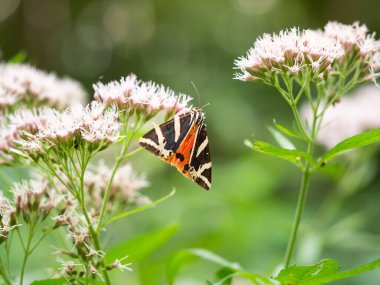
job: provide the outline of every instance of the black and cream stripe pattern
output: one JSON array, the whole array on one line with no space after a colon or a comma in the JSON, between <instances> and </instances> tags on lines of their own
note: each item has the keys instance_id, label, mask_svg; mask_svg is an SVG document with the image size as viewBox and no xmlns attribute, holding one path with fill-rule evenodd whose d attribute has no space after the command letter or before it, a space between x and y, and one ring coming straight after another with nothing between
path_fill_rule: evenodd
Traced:
<instances>
[{"instance_id":1,"label":"black and cream stripe pattern","mask_svg":"<svg viewBox=\"0 0 380 285\"><path fill-rule=\"evenodd\" d=\"M140 145L157 156L176 167L182 174L191 179L196 183L207 190L211 188L211 169L212 167L207 133L204 121L204 113L199 109L196 108L177 116L172 119L160 125L155 127L140 139Z\"/></svg>"}]
</instances>

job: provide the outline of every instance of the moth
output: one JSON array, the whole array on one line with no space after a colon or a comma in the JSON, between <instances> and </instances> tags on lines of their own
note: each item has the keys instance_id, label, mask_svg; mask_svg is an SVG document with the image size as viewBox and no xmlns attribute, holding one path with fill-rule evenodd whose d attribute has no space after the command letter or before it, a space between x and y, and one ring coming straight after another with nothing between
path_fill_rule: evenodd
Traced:
<instances>
[{"instance_id":1,"label":"moth","mask_svg":"<svg viewBox=\"0 0 380 285\"><path fill-rule=\"evenodd\" d=\"M152 153L173 166L186 177L192 180L205 189L209 190L211 186L211 170L212 166L206 127L204 123L205 115L199 108L194 108L179 115L175 115L172 119L160 125L156 126L146 134L140 138L139 142L140 146Z\"/></svg>"}]
</instances>

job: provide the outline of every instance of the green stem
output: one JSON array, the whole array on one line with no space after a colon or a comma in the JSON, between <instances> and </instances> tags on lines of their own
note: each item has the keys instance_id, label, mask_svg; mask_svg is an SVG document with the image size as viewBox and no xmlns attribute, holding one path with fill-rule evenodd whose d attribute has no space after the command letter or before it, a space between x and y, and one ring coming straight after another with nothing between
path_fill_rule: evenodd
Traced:
<instances>
[{"instance_id":1,"label":"green stem","mask_svg":"<svg viewBox=\"0 0 380 285\"><path fill-rule=\"evenodd\" d=\"M287 246L284 263L284 268L288 267L293 253L296 240L299 226L301 220L302 214L306 199L310 178L309 165L307 165L304 172L303 171L302 181L299 194L295 216L289 241Z\"/></svg>"},{"instance_id":2,"label":"green stem","mask_svg":"<svg viewBox=\"0 0 380 285\"><path fill-rule=\"evenodd\" d=\"M284 268L288 267L291 260L293 254L298 232L306 199L309 186L310 178L312 173L311 170L313 166L307 161L303 169L302 179L298 199L297 204L296 211L290 236L287 247L284 260ZM307 152L308 155L312 156L314 145L315 140L319 125L319 120L322 120L318 116L317 112L318 112L322 90L319 90L319 97L316 108L314 110L310 136L307 135L300 120L299 114L297 108L296 103L291 104L291 106L293 113L301 132L305 135L308 141Z\"/></svg>"},{"instance_id":3,"label":"green stem","mask_svg":"<svg viewBox=\"0 0 380 285\"><path fill-rule=\"evenodd\" d=\"M20 278L20 285L22 285L27 261L29 256L30 256L30 249L32 241L34 230L34 225L29 225L29 232L27 244L26 244L24 252L24 256L21 269Z\"/></svg>"},{"instance_id":4,"label":"green stem","mask_svg":"<svg viewBox=\"0 0 380 285\"><path fill-rule=\"evenodd\" d=\"M1 256L0 257L0 275L4 282L8 285L12 285L12 283L10 279L7 274L6 270L3 265L3 262ZM7 255L7 260L8 270L9 272L9 262L8 257ZM9 275L11 276L10 273Z\"/></svg>"},{"instance_id":5,"label":"green stem","mask_svg":"<svg viewBox=\"0 0 380 285\"><path fill-rule=\"evenodd\" d=\"M122 150L117 158L110 177L107 184L105 192L101 209L99 217L99 220L97 229L97 233L99 234L102 227L102 224L105 212L109 197L114 177L118 168L123 160L123 159L127 157L126 154L133 137L135 133L138 129L139 121L136 117L134 123L134 125L128 137L127 135L123 141L123 143ZM127 123L131 116L127 116L125 121L124 124L124 134L128 133L127 132Z\"/></svg>"},{"instance_id":6,"label":"green stem","mask_svg":"<svg viewBox=\"0 0 380 285\"><path fill-rule=\"evenodd\" d=\"M5 283L5 284L10 285L12 285L12 283L8 276L7 275L5 271L5 270L1 264L0 267L0 275L2 279Z\"/></svg>"},{"instance_id":7,"label":"green stem","mask_svg":"<svg viewBox=\"0 0 380 285\"><path fill-rule=\"evenodd\" d=\"M101 247L99 239L99 235L97 231L95 231L94 226L93 228L92 222L88 214L88 212L86 208L84 190L84 177L86 168L90 158L86 158L85 153L84 151L83 151L80 162L81 169L80 182L79 196L81 197L80 201L82 210L83 213L89 228L90 234L94 242L95 248L97 251L101 251ZM103 268L103 274L106 284L109 285L111 284L108 274L107 270L105 269L104 260L101 260L101 264Z\"/></svg>"}]
</instances>

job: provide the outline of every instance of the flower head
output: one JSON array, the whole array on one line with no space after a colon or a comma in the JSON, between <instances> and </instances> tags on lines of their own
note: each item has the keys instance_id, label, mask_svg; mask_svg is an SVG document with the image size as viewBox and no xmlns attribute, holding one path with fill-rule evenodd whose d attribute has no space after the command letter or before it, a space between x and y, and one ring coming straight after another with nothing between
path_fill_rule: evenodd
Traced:
<instances>
[{"instance_id":1,"label":"flower head","mask_svg":"<svg viewBox=\"0 0 380 285\"><path fill-rule=\"evenodd\" d=\"M366 41L367 37L368 29L366 25L362 24L361 26L359 22L355 22L351 25L343 24L335 21L331 21L326 24L324 28L324 32L327 36L336 40L341 43L344 48L346 52L350 52L354 47Z\"/></svg>"},{"instance_id":2,"label":"flower head","mask_svg":"<svg viewBox=\"0 0 380 285\"><path fill-rule=\"evenodd\" d=\"M37 132L28 132L24 131L24 138L17 141L17 149L18 149L30 155L38 156L41 152L49 150L51 148L59 148L63 147L76 148L85 143L91 150L95 150L99 148L103 149L118 138L120 124L117 120L117 113L115 108L107 108L102 104L94 101L85 107L78 105L69 108L62 112L52 109L45 109L39 113L39 118L37 126Z\"/></svg>"},{"instance_id":3,"label":"flower head","mask_svg":"<svg viewBox=\"0 0 380 285\"><path fill-rule=\"evenodd\" d=\"M43 115L45 110L31 109L20 109L13 114L9 115L7 119L4 123L0 129L0 157L3 157L3 161L1 163L9 163L15 161L15 154L10 150L16 146L16 142L24 138L26 133L33 135L37 133L39 129L39 124L45 124L46 122ZM36 146L33 147L31 142L27 148L36 148Z\"/></svg>"},{"instance_id":4,"label":"flower head","mask_svg":"<svg viewBox=\"0 0 380 285\"><path fill-rule=\"evenodd\" d=\"M12 191L14 195L14 199L16 206L16 213L22 215L27 224L33 217L33 215L39 218L45 219L51 212L52 210L56 208L62 199L62 197L58 197L52 189L48 185L46 181L40 180L33 180L25 181L14 184L12 188Z\"/></svg>"},{"instance_id":5,"label":"flower head","mask_svg":"<svg viewBox=\"0 0 380 285\"><path fill-rule=\"evenodd\" d=\"M378 67L374 62L373 57L377 56L380 50L380 41L375 40L375 34L368 34L368 29L365 25L361 25L357 22L351 25L347 25L336 22L330 22L325 25L324 30L300 30L296 27L289 30L284 30L277 34L265 34L257 39L252 48L250 48L245 57L241 57L235 60L235 68L242 72L234 76L237 80L250 81L257 78L261 79L270 84L278 72L287 73L292 76L297 76L302 74L307 71L311 74L311 78L319 81L321 77L335 66L341 64L345 59L350 60L355 54L359 53L361 58L350 64L358 64L358 69L363 73L363 79L370 72L376 71Z\"/></svg>"},{"instance_id":6,"label":"flower head","mask_svg":"<svg viewBox=\"0 0 380 285\"><path fill-rule=\"evenodd\" d=\"M60 79L53 73L48 73L37 69L27 64L0 64L0 110L14 106L19 103L30 104L37 106L46 105L62 109L75 104L85 102L87 96L84 90L79 83L71 79L67 78Z\"/></svg>"},{"instance_id":7,"label":"flower head","mask_svg":"<svg viewBox=\"0 0 380 285\"><path fill-rule=\"evenodd\" d=\"M241 57L235 61L236 67L241 70L244 75L248 72L254 75L258 73L272 72L280 70L287 70L294 74L298 74L304 68L311 67L314 72L318 71L323 72L333 62L340 59L344 53L343 47L336 40L329 38L320 31L306 30L299 31L296 27L273 35L265 34L256 41L245 57ZM319 62L320 70L311 64ZM246 74L241 79L247 78Z\"/></svg>"},{"instance_id":8,"label":"flower head","mask_svg":"<svg viewBox=\"0 0 380 285\"><path fill-rule=\"evenodd\" d=\"M99 82L93 85L95 92L94 98L98 101L100 101L107 105L116 105L119 109L126 110L129 112L136 110L144 113L149 116L155 115L159 111L163 110L169 113L178 112L190 107L188 104L191 99L190 97L184 94L177 94L172 90L162 85L159 85L153 82L144 82L137 79L136 75L132 74L126 77L122 77L119 81L112 81L106 84Z\"/></svg>"},{"instance_id":9,"label":"flower head","mask_svg":"<svg viewBox=\"0 0 380 285\"><path fill-rule=\"evenodd\" d=\"M8 236L9 232L14 229L17 225L16 220L17 222L16 214L15 216L16 210L14 207L6 197L4 197L2 192L0 192L0 244L5 241L5 240Z\"/></svg>"},{"instance_id":10,"label":"flower head","mask_svg":"<svg viewBox=\"0 0 380 285\"><path fill-rule=\"evenodd\" d=\"M118 269L122 271L129 270L127 271L132 271L132 268L130 266L133 264L131 263L122 264L122 262L129 256L126 256L121 259L116 259L113 263L106 266L106 268L107 270Z\"/></svg>"}]
</instances>

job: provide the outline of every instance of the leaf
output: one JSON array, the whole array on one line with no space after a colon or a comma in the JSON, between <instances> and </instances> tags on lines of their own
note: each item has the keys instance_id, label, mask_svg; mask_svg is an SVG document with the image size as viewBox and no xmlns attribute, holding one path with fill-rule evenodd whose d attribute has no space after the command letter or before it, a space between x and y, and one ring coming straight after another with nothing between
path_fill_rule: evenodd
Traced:
<instances>
[{"instance_id":1,"label":"leaf","mask_svg":"<svg viewBox=\"0 0 380 285\"><path fill-rule=\"evenodd\" d=\"M26 58L27 58L27 54L26 51L20 51L11 58L10 58L8 62L14 64L25 62Z\"/></svg>"},{"instance_id":2,"label":"leaf","mask_svg":"<svg viewBox=\"0 0 380 285\"><path fill-rule=\"evenodd\" d=\"M277 142L282 148L287 149L295 150L296 148L293 143L284 136L281 132L277 130L272 127L268 126L268 130L270 131Z\"/></svg>"},{"instance_id":3,"label":"leaf","mask_svg":"<svg viewBox=\"0 0 380 285\"><path fill-rule=\"evenodd\" d=\"M347 151L369 145L380 141L380 128L374 130L362 133L358 135L353 136L339 143L331 149L324 154L320 159L320 162L323 163L328 161L342 154Z\"/></svg>"},{"instance_id":4,"label":"leaf","mask_svg":"<svg viewBox=\"0 0 380 285\"><path fill-rule=\"evenodd\" d=\"M354 276L359 275L372 270L376 268L380 267L380 259L372 262L352 269L339 272L332 276L324 276L318 279L318 283L305 283L305 285L324 284L331 282L349 278Z\"/></svg>"},{"instance_id":5,"label":"leaf","mask_svg":"<svg viewBox=\"0 0 380 285\"><path fill-rule=\"evenodd\" d=\"M178 231L179 227L178 225L169 225L169 226L137 236L122 243L107 251L105 258L105 263L109 264L113 262L117 259L121 259L128 256L127 262L139 262L145 258L164 244Z\"/></svg>"},{"instance_id":6,"label":"leaf","mask_svg":"<svg viewBox=\"0 0 380 285\"><path fill-rule=\"evenodd\" d=\"M236 263L231 262L210 251L203 249L185 249L187 250L182 250L177 253L169 262L167 270L167 278L169 284L174 284L174 282L179 273L180 269L183 265L187 264L197 258L200 258L211 262L234 271L240 271L241 269L240 265Z\"/></svg>"},{"instance_id":7,"label":"leaf","mask_svg":"<svg viewBox=\"0 0 380 285\"><path fill-rule=\"evenodd\" d=\"M51 278L53 279L49 279L37 280L31 283L31 285L67 285L69 284L67 280L64 278Z\"/></svg>"},{"instance_id":8,"label":"leaf","mask_svg":"<svg viewBox=\"0 0 380 285\"><path fill-rule=\"evenodd\" d=\"M312 157L303 151L286 149L278 147L262 141L255 141L253 144L250 140L246 140L244 141L245 145L246 145L254 150L267 155L272 156L286 160L294 163L298 166L299 166L302 159L306 160L312 164L314 164L314 161Z\"/></svg>"},{"instance_id":9,"label":"leaf","mask_svg":"<svg viewBox=\"0 0 380 285\"><path fill-rule=\"evenodd\" d=\"M166 200L175 194L176 190L173 188L172 192L171 192L167 195L153 202L135 209L128 211L122 213L111 218L104 223L104 225L106 225L117 220L130 215L135 214L142 211L146 210L153 207L162 202Z\"/></svg>"},{"instance_id":10,"label":"leaf","mask_svg":"<svg viewBox=\"0 0 380 285\"><path fill-rule=\"evenodd\" d=\"M284 284L290 285L313 284L320 284L318 283L314 283L315 280L322 277L330 276L336 273L339 269L339 264L335 261L331 259L324 259L319 262L313 265L309 266L291 266L282 270L276 278L276 279Z\"/></svg>"},{"instance_id":11,"label":"leaf","mask_svg":"<svg viewBox=\"0 0 380 285\"><path fill-rule=\"evenodd\" d=\"M231 285L232 283L232 279L235 274L236 271L230 268L226 267L223 267L216 272L211 280L212 281L207 281L207 284L214 285Z\"/></svg>"},{"instance_id":12,"label":"leaf","mask_svg":"<svg viewBox=\"0 0 380 285\"><path fill-rule=\"evenodd\" d=\"M331 259L324 259L319 262L313 265L309 266L298 266L294 265L282 270L276 278L279 281L283 284L292 285L320 285L339 280L345 279L374 269L380 266L380 260L377 260L368 264L349 270L338 272L340 266L337 262Z\"/></svg>"},{"instance_id":13,"label":"leaf","mask_svg":"<svg viewBox=\"0 0 380 285\"><path fill-rule=\"evenodd\" d=\"M284 134L288 136L296 138L302 140L306 140L303 137L290 130L283 126L277 123L275 119L273 122L276 129L277 129Z\"/></svg>"}]
</instances>

